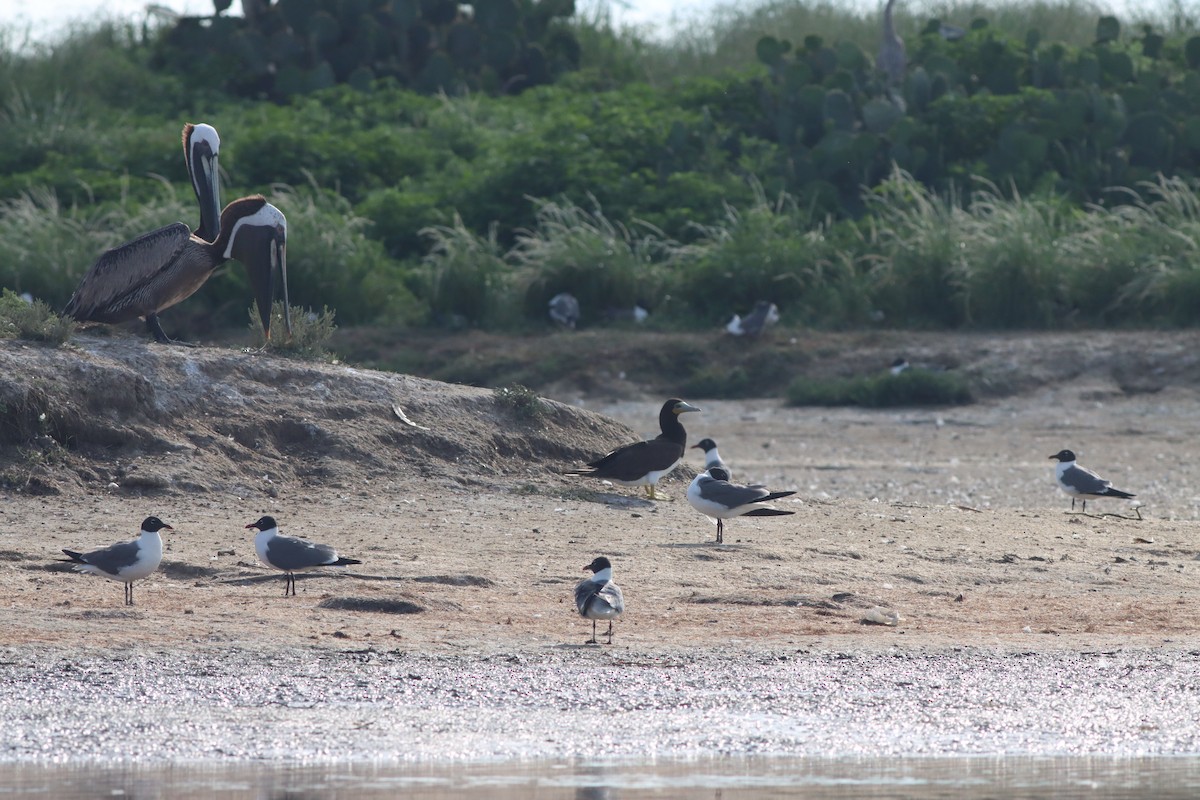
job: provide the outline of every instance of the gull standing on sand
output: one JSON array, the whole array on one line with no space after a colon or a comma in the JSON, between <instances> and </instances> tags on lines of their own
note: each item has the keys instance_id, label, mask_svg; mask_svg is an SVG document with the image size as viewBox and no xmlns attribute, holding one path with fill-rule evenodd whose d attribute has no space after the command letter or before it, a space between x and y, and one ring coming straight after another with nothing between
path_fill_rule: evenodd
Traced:
<instances>
[{"instance_id":1,"label":"gull standing on sand","mask_svg":"<svg viewBox=\"0 0 1200 800\"><path fill-rule=\"evenodd\" d=\"M1078 465L1073 451L1065 449L1048 458L1059 461L1055 469L1056 479L1060 488L1072 498L1072 510L1074 512L1076 497L1082 498L1082 511L1086 512L1087 497L1107 497L1123 499L1134 498L1134 494L1112 488L1111 483L1090 470Z\"/></svg>"},{"instance_id":2,"label":"gull standing on sand","mask_svg":"<svg viewBox=\"0 0 1200 800\"><path fill-rule=\"evenodd\" d=\"M143 521L139 538L132 541L117 543L105 548L86 553L63 549L68 561L75 564L75 571L93 574L125 583L125 605L134 605L132 582L149 576L159 567L163 553L163 544L160 531L174 529L155 516L150 516Z\"/></svg>"},{"instance_id":3,"label":"gull standing on sand","mask_svg":"<svg viewBox=\"0 0 1200 800\"><path fill-rule=\"evenodd\" d=\"M716 468L724 470L728 477L727 479L731 479L732 473L730 468L721 458L714 440L710 438L704 438L689 449L701 449L705 455L705 470Z\"/></svg>"},{"instance_id":4,"label":"gull standing on sand","mask_svg":"<svg viewBox=\"0 0 1200 800\"><path fill-rule=\"evenodd\" d=\"M610 561L602 556L594 559L584 570L594 572L593 576L582 581L576 586L575 593L576 606L581 616L593 621L592 637L586 644L598 644L596 633L596 620L609 620L607 636L607 644L612 644L612 620L624 611L623 591L612 581L612 567Z\"/></svg>"},{"instance_id":5,"label":"gull standing on sand","mask_svg":"<svg viewBox=\"0 0 1200 800\"><path fill-rule=\"evenodd\" d=\"M295 572L304 571L326 566L343 566L363 563L359 560L340 556L331 546L313 543L303 539L280 535L277 524L273 517L263 516L256 522L246 525L246 529L256 529L255 546L258 558L266 565L285 572L287 577L284 595L295 595Z\"/></svg>"},{"instance_id":6,"label":"gull standing on sand","mask_svg":"<svg viewBox=\"0 0 1200 800\"><path fill-rule=\"evenodd\" d=\"M690 485L687 494L688 502L701 513L717 521L717 543L723 543L724 520L740 516L771 516L790 515L796 512L776 509L765 504L774 500L793 495L795 491L772 492L760 485L744 486L730 483L728 473L719 468L713 468L697 475Z\"/></svg>"},{"instance_id":7,"label":"gull standing on sand","mask_svg":"<svg viewBox=\"0 0 1200 800\"><path fill-rule=\"evenodd\" d=\"M676 468L684 456L686 445L686 431L678 418L683 413L701 411L681 399L671 398L660 409L659 420L661 433L653 440L638 442L620 447L589 463L586 468L568 470L563 474L606 479L623 486L644 486L650 499L666 499L656 493L656 482Z\"/></svg>"}]
</instances>

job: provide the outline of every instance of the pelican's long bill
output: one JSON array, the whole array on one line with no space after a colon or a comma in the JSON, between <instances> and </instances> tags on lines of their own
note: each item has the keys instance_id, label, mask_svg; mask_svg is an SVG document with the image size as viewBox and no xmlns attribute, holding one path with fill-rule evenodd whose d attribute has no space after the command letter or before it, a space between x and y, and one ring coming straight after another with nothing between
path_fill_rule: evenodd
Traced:
<instances>
[{"instance_id":1,"label":"pelican's long bill","mask_svg":"<svg viewBox=\"0 0 1200 800\"><path fill-rule=\"evenodd\" d=\"M253 291L265 337L270 341L271 312L275 293L275 275L279 272L283 301L285 326L290 337L292 333L287 283L286 256L287 224L283 212L266 202L252 214L236 219L224 257L237 259L245 266Z\"/></svg>"}]
</instances>

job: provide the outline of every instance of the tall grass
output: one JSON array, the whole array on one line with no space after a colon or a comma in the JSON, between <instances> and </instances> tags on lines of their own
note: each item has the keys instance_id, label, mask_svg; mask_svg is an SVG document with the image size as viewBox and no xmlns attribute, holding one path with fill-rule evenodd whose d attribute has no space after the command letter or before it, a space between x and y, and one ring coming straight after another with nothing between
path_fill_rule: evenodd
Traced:
<instances>
[{"instance_id":1,"label":"tall grass","mask_svg":"<svg viewBox=\"0 0 1200 800\"><path fill-rule=\"evenodd\" d=\"M0 204L0 282L19 292L28 292L59 309L65 304L78 281L94 261L107 249L166 224L196 215L194 200L188 194L186 202L169 184L163 182L159 202L147 204L125 203L107 206L63 206L51 190L35 189Z\"/></svg>"},{"instance_id":2,"label":"tall grass","mask_svg":"<svg viewBox=\"0 0 1200 800\"><path fill-rule=\"evenodd\" d=\"M862 253L846 249L827 220L816 219L785 192L771 200L756 181L753 185L754 201L740 208L727 203L725 217L712 225L697 225L699 240L687 248L680 293L699 317L711 323L729 318L732 313L746 314L760 299L775 302L793 323L833 325L865 318L869 305L870 262L861 258Z\"/></svg>"},{"instance_id":3,"label":"tall grass","mask_svg":"<svg viewBox=\"0 0 1200 800\"><path fill-rule=\"evenodd\" d=\"M593 198L591 212L569 202L539 201L534 228L517 231L516 242L506 258L517 269L517 283L526 315L531 318L544 317L549 299L560 292L570 292L579 300L584 324L597 322L613 311L630 311L635 305L658 309L669 290L671 268L680 247L659 230L645 223L636 222L631 226L609 220Z\"/></svg>"},{"instance_id":4,"label":"tall grass","mask_svg":"<svg viewBox=\"0 0 1200 800\"><path fill-rule=\"evenodd\" d=\"M486 235L480 236L467 228L457 213L451 226L428 226L419 232L430 242L430 250L423 260L423 292L437 323L454 327L473 325L495 325L516 320L510 301L511 272L506 265L502 246L498 242L496 226L491 226Z\"/></svg>"}]
</instances>

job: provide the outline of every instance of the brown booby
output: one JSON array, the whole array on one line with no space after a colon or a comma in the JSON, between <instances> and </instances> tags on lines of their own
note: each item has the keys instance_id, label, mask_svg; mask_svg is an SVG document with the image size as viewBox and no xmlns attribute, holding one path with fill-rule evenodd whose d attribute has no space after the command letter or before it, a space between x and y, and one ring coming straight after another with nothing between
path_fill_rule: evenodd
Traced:
<instances>
[{"instance_id":1,"label":"brown booby","mask_svg":"<svg viewBox=\"0 0 1200 800\"><path fill-rule=\"evenodd\" d=\"M607 479L622 486L645 486L649 499L663 499L654 491L658 480L672 471L682 460L686 445L686 431L677 417L683 413L701 410L680 399L672 398L665 403L660 411L659 418L661 433L653 440L638 442L620 447L589 463L587 468L568 470L565 474Z\"/></svg>"},{"instance_id":2,"label":"brown booby","mask_svg":"<svg viewBox=\"0 0 1200 800\"><path fill-rule=\"evenodd\" d=\"M586 644L598 644L596 633L596 621L601 619L608 620L607 644L612 644L612 620L624 611L623 591L612 581L612 565L606 557L601 556L594 559L584 570L594 572L593 576L582 581L575 587L575 600L578 611L584 618L593 620L592 638Z\"/></svg>"},{"instance_id":3,"label":"brown booby","mask_svg":"<svg viewBox=\"0 0 1200 800\"><path fill-rule=\"evenodd\" d=\"M1065 449L1048 458L1059 462L1056 466L1056 479L1060 488L1072 498L1072 512L1075 507L1076 497L1082 497L1083 511L1086 512L1087 497L1106 497L1124 499L1133 499L1136 495L1113 488L1110 481L1102 478L1091 470L1078 465L1073 451Z\"/></svg>"},{"instance_id":4,"label":"brown booby","mask_svg":"<svg viewBox=\"0 0 1200 800\"><path fill-rule=\"evenodd\" d=\"M68 561L75 564L76 571L99 575L111 580L123 582L125 586L125 605L134 605L132 582L149 576L159 567L163 553L163 544L160 531L174 529L153 515L143 521L139 538L135 540L114 544L108 547L86 553L63 549Z\"/></svg>"},{"instance_id":5,"label":"brown booby","mask_svg":"<svg viewBox=\"0 0 1200 800\"><path fill-rule=\"evenodd\" d=\"M776 509L765 504L774 500L793 495L795 491L772 492L760 485L743 486L731 483L727 472L721 468L713 467L697 475L690 485L686 495L689 503L699 511L717 522L717 543L723 542L724 520L740 516L769 516L790 515L796 512Z\"/></svg>"},{"instance_id":6,"label":"brown booby","mask_svg":"<svg viewBox=\"0 0 1200 800\"><path fill-rule=\"evenodd\" d=\"M143 316L158 342L174 343L162 330L156 315L190 296L209 278L215 269L233 257L247 268L266 339L270 339L271 307L275 292L275 274L280 273L286 326L289 336L292 330L288 299L286 265L286 220L282 212L257 194L232 201L221 213L216 240L209 242L192 233L183 222L162 227L103 254L87 271L63 313L79 321L121 323Z\"/></svg>"},{"instance_id":7,"label":"brown booby","mask_svg":"<svg viewBox=\"0 0 1200 800\"><path fill-rule=\"evenodd\" d=\"M313 543L303 539L281 535L274 517L264 516L255 522L247 525L245 529L256 529L255 546L258 557L265 565L286 572L285 595L295 595L295 572L304 571L326 566L343 566L363 563L359 560L340 556L331 546Z\"/></svg>"}]
</instances>

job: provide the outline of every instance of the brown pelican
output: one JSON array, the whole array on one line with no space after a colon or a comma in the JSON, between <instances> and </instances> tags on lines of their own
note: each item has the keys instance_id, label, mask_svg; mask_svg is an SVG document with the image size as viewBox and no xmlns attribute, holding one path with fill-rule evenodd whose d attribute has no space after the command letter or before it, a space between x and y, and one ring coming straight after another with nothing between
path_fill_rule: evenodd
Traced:
<instances>
[{"instance_id":1,"label":"brown pelican","mask_svg":"<svg viewBox=\"0 0 1200 800\"><path fill-rule=\"evenodd\" d=\"M200 225L193 233L205 241L213 241L219 233L220 215L221 210L217 164L220 145L220 140L216 130L211 125L186 123L181 133L186 165L200 207L201 217Z\"/></svg>"},{"instance_id":2,"label":"brown pelican","mask_svg":"<svg viewBox=\"0 0 1200 800\"><path fill-rule=\"evenodd\" d=\"M287 331L291 334L286 275L286 218L260 194L234 200L221 212L216 241L208 242L191 232L183 222L168 225L104 253L85 274L63 313L80 321L122 323L143 316L158 342L171 343L158 322L157 314L187 298L203 284L216 268L232 257L245 265L252 285L265 336L269 340L276 269L280 273Z\"/></svg>"}]
</instances>

